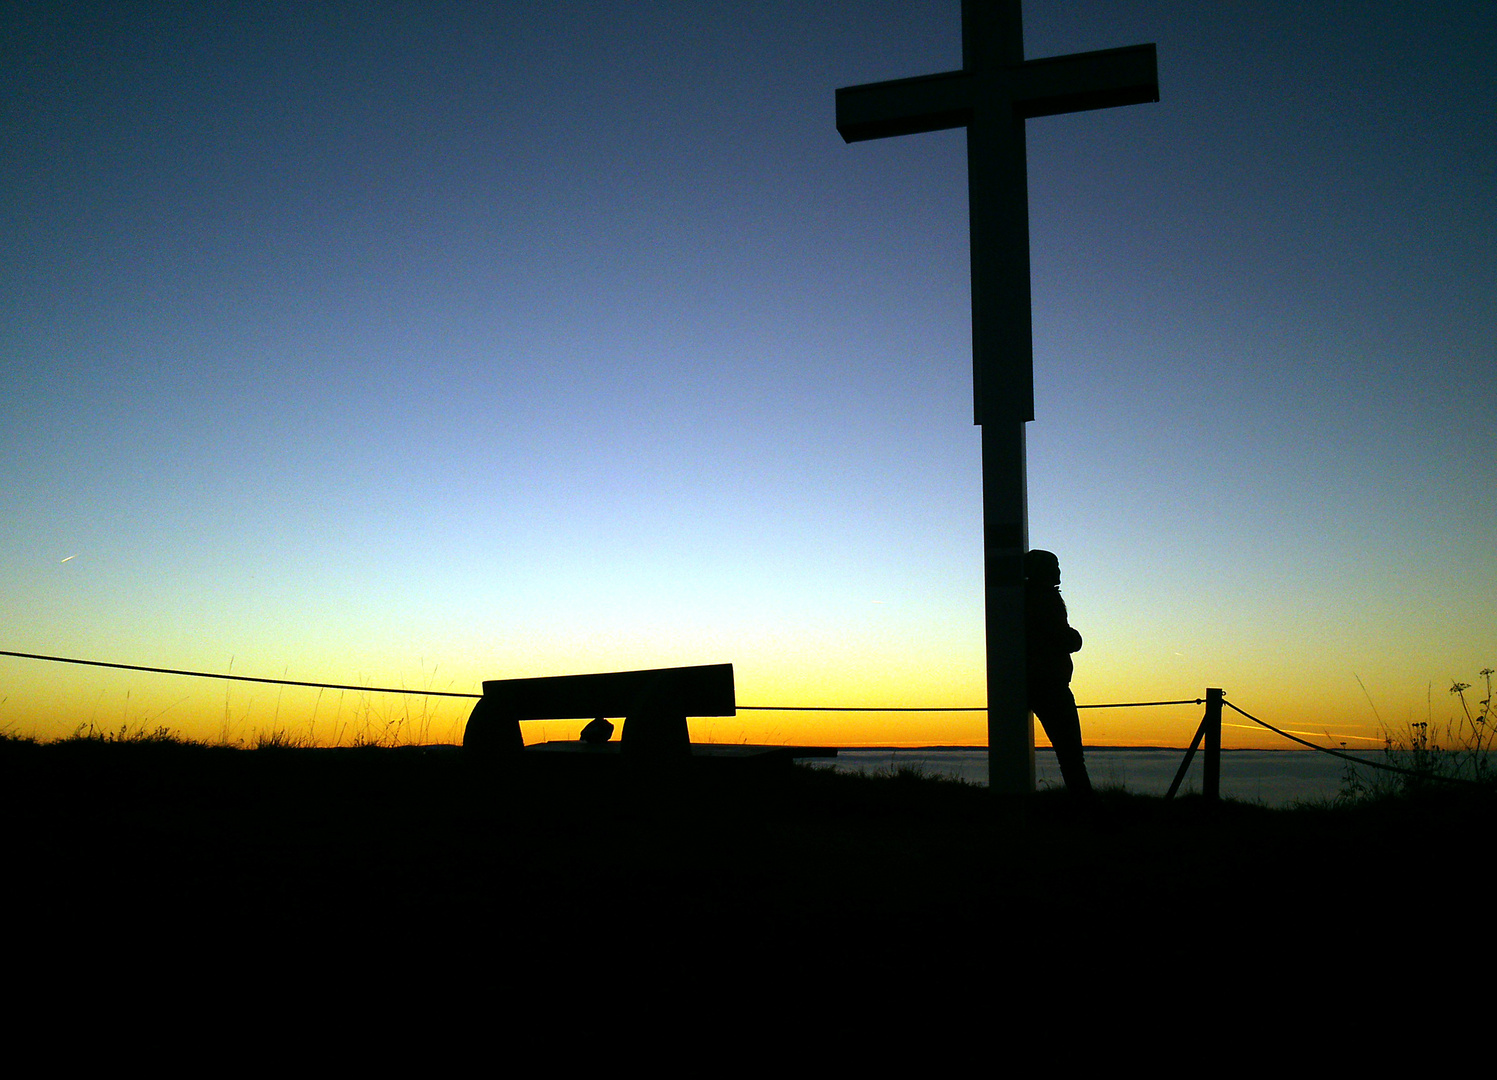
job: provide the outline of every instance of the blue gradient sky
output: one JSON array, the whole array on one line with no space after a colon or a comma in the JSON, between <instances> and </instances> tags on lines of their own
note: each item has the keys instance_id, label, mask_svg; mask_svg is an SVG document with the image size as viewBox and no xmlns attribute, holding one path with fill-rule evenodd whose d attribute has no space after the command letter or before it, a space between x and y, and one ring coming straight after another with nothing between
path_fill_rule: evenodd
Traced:
<instances>
[{"instance_id":1,"label":"blue gradient sky","mask_svg":"<svg viewBox=\"0 0 1497 1080\"><path fill-rule=\"evenodd\" d=\"M834 88L960 67L959 0L862 3L233 4L6 4L0 68L4 269L0 298L0 649L280 677L477 692L482 679L731 660L747 704L982 704L979 432L972 424L964 134L958 131L846 146L834 130ZM1081 701L1197 696L1210 684L1263 718L1337 738L1375 735L1373 704L1388 723L1449 715L1448 683L1497 662L1497 422L1497 123L1491 74L1497 7L1488 3L1029 1L1025 42L1030 57L1157 41L1161 103L1029 122L1037 421L1029 426L1031 543L1060 553L1072 619L1086 639L1074 686ZM0 724L51 735L84 721L168 724L201 735L328 718L329 698L0 659ZM706 738L856 743L981 741L981 718L742 716L693 729ZM1186 742L1199 713L1087 715L1090 742ZM359 705L379 723L415 705ZM445 711L429 734L447 739L461 712Z\"/></svg>"}]
</instances>

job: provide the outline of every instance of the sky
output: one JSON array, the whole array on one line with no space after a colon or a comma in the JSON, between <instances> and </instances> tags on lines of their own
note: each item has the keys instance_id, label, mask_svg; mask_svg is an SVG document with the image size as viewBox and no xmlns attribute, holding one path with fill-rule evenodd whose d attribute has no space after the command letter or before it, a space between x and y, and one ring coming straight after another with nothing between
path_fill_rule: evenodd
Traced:
<instances>
[{"instance_id":1,"label":"sky","mask_svg":"<svg viewBox=\"0 0 1497 1080\"><path fill-rule=\"evenodd\" d=\"M4 3L0 53L0 650L273 678L478 694L485 679L733 662L740 705L983 706L980 430L973 426L965 134L958 130L846 145L835 130L835 88L960 68L960 1L558 3ZM1497 6L1485 2L1028 0L1024 36L1028 58L1156 42L1160 102L1028 121L1036 418L1027 428L1031 544L1059 554L1071 621L1084 637L1072 689L1083 704L1199 698L1210 685L1256 717L1334 745L1381 746L1380 727L1452 716L1451 683L1497 665L1497 432L1492 399L1497 363ZM196 680L0 657L0 729L45 737L123 725L240 742L283 728L317 739L459 739L469 701ZM699 741L873 745L982 744L982 713L740 713L691 723ZM1197 706L1083 712L1089 744L1184 746L1201 716ZM1227 746L1287 746L1252 726L1227 728ZM574 724L529 724L528 739L575 737Z\"/></svg>"}]
</instances>

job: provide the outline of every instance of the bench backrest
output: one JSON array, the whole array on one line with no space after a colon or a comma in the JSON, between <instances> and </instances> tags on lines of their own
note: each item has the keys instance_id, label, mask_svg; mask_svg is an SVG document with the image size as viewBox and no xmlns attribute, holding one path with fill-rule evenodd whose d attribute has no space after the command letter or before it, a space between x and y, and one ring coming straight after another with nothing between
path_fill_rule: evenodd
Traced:
<instances>
[{"instance_id":1,"label":"bench backrest","mask_svg":"<svg viewBox=\"0 0 1497 1080\"><path fill-rule=\"evenodd\" d=\"M519 720L552 719L589 719L600 716L624 717L646 709L678 712L687 716L731 716L737 714L732 663L618 672L484 681L483 696L504 715Z\"/></svg>"}]
</instances>

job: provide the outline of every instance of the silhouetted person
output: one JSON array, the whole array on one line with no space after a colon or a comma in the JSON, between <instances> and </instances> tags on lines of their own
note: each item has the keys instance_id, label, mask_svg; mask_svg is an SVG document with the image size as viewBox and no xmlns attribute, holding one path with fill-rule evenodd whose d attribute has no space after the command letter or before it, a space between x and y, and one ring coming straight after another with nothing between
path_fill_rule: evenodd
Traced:
<instances>
[{"instance_id":1,"label":"silhouetted person","mask_svg":"<svg viewBox=\"0 0 1497 1080\"><path fill-rule=\"evenodd\" d=\"M1060 573L1058 558L1049 551L1037 549L1027 552L1025 599L1027 681L1030 708L1039 720L1056 753L1067 791L1079 796L1091 796L1092 790L1085 766L1077 705L1069 685L1073 670L1071 654L1082 649L1081 635L1069 625L1066 607L1059 591Z\"/></svg>"},{"instance_id":2,"label":"silhouetted person","mask_svg":"<svg viewBox=\"0 0 1497 1080\"><path fill-rule=\"evenodd\" d=\"M585 743L596 744L607 743L613 734L614 726L611 721L603 717L598 717L588 723L582 730L580 740Z\"/></svg>"}]
</instances>

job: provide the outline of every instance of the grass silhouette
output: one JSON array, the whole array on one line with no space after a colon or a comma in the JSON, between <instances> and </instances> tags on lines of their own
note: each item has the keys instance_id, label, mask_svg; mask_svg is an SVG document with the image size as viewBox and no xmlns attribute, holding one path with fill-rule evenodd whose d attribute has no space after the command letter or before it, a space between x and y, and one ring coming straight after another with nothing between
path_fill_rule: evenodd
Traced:
<instances>
[{"instance_id":1,"label":"grass silhouette","mask_svg":"<svg viewBox=\"0 0 1497 1080\"><path fill-rule=\"evenodd\" d=\"M1473 685L1455 680L1447 692L1458 699L1460 711L1442 727L1433 720L1433 704L1425 721L1410 721L1398 730L1387 725L1372 705L1384 735L1384 762L1395 771L1362 769L1349 764L1343 773L1341 791L1336 802L1346 804L1383 800L1400 800L1456 785L1492 791L1497 788L1497 761L1493 761L1497 743L1497 718L1493 711L1492 668L1483 668L1479 673L1485 696L1473 705L1466 693Z\"/></svg>"},{"instance_id":2,"label":"grass silhouette","mask_svg":"<svg viewBox=\"0 0 1497 1080\"><path fill-rule=\"evenodd\" d=\"M460 986L546 988L568 1000L596 981L619 986L627 1006L642 978L692 990L758 988L844 997L954 992L995 955L1025 979L1069 981L1082 972L1136 972L1195 949L1288 965L1290 946L1335 930L1338 941L1388 941L1388 925L1450 897L1482 895L1491 799L1478 793L1424 791L1418 798L1282 810L1099 790L1093 812L1079 812L1063 791L1041 791L1017 808L978 786L902 768L881 776L816 769L633 769L624 758L569 762L538 754L512 768L476 768L456 746L300 748L272 735L259 750L191 743L146 731L85 731L60 742L0 739L0 810L6 823L5 924L33 941L87 943L87 971L167 973L183 985L285 997L308 975L343 980L345 994L367 994L372 986L450 995Z\"/></svg>"}]
</instances>

